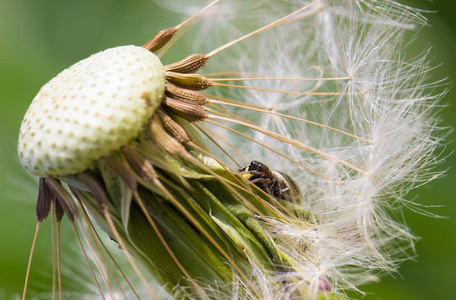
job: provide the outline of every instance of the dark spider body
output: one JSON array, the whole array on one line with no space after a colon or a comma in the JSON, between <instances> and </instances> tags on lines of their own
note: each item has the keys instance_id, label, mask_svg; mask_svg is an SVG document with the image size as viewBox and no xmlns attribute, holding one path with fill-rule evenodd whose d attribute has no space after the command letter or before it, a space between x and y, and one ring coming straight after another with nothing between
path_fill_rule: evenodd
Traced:
<instances>
[{"instance_id":1,"label":"dark spider body","mask_svg":"<svg viewBox=\"0 0 456 300\"><path fill-rule=\"evenodd\" d=\"M270 170L265 164L255 160L248 164L238 170L241 175L263 191L279 200L284 200L297 203L300 197L296 183L287 175L279 172Z\"/></svg>"}]
</instances>

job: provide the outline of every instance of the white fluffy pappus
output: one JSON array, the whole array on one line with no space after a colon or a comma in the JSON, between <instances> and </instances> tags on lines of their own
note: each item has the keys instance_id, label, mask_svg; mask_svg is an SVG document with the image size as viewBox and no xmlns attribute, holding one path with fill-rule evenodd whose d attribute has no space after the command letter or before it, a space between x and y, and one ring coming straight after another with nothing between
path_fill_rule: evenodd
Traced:
<instances>
[{"instance_id":1,"label":"white fluffy pappus","mask_svg":"<svg viewBox=\"0 0 456 300\"><path fill-rule=\"evenodd\" d=\"M283 80L245 80L242 84L256 89L220 89L220 95L268 110L300 118L352 134L358 138L345 135L333 130L267 113L237 108L234 113L266 129L274 131L324 153L308 151L238 125L237 129L250 136L251 140L221 131L222 135L242 153L248 153L246 160L260 160L275 170L283 171L297 181L302 193L302 207L310 210L316 221L315 226L278 220L270 220L277 233L304 244L309 257L298 257L303 253L296 253L296 260L301 262L300 273L285 275L315 286L322 285L321 281L328 279L336 289L356 289L359 284L371 281L374 273L396 271L399 263L410 256L415 237L400 216L403 206L418 210L405 196L411 189L438 177L442 173L431 171L440 161L438 149L443 134L438 126L438 102L445 93L442 81L429 82L427 74L432 70L427 61L427 51L421 57L407 58L403 56L405 32L426 22L421 12L392 1L314 1L323 7L310 14L262 33L221 54L217 64L209 66L213 72L227 66L242 73L238 77L279 78ZM283 7L296 9L313 1L280 1ZM320 81L289 81L282 78L322 78ZM273 152L252 140L265 144L277 151ZM291 160L280 156L277 152L288 155ZM293 252L288 245L282 250ZM276 280L283 280L280 275Z\"/></svg>"}]
</instances>

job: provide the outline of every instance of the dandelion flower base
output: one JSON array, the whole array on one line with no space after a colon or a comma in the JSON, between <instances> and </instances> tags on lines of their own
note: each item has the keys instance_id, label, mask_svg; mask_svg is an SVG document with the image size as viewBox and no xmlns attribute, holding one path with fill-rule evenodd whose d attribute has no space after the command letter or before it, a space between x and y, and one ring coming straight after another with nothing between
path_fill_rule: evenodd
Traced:
<instances>
[{"instance_id":1,"label":"dandelion flower base","mask_svg":"<svg viewBox=\"0 0 456 300\"><path fill-rule=\"evenodd\" d=\"M31 174L42 177L51 176L55 177L78 173L88 168L101 157L109 155L138 136L153 113L161 103L165 88L165 71L159 59L151 52L141 47L133 46L121 46L97 53L77 63L59 74L43 87L34 99L23 119L18 142L18 151L22 165Z\"/></svg>"}]
</instances>

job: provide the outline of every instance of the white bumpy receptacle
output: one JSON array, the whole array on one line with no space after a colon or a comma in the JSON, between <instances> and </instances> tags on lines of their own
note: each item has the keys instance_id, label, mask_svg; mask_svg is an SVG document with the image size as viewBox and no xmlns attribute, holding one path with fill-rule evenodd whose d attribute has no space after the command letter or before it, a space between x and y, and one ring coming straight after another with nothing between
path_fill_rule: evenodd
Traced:
<instances>
[{"instance_id":1,"label":"white bumpy receptacle","mask_svg":"<svg viewBox=\"0 0 456 300\"><path fill-rule=\"evenodd\" d=\"M151 116L161 103L165 88L166 78L164 68L157 56L142 47L132 46L121 46L97 53L75 64L62 72L41 88L28 109L21 125L18 143L18 152L22 164L29 173L41 177L56 177L79 173L93 165L96 160L111 154L137 137L141 132Z\"/></svg>"}]
</instances>

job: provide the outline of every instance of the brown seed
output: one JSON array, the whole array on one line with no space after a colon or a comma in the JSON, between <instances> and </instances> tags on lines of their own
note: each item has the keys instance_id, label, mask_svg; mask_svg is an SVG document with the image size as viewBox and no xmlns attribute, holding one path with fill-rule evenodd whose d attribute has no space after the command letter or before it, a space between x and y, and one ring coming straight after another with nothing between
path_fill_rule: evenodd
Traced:
<instances>
[{"instance_id":1,"label":"brown seed","mask_svg":"<svg viewBox=\"0 0 456 300\"><path fill-rule=\"evenodd\" d=\"M170 64L165 66L165 71L170 71L178 73L195 73L207 64L207 59L205 55L203 54L193 54L178 62Z\"/></svg>"},{"instance_id":2,"label":"brown seed","mask_svg":"<svg viewBox=\"0 0 456 300\"><path fill-rule=\"evenodd\" d=\"M178 142L183 143L188 143L191 139L188 135L186 131L175 121L162 109L158 109L158 115L160 118L165 128Z\"/></svg>"},{"instance_id":3,"label":"brown seed","mask_svg":"<svg viewBox=\"0 0 456 300\"><path fill-rule=\"evenodd\" d=\"M159 144L168 152L177 155L183 155L187 153L183 145L181 144L166 132L162 126L156 121L152 118L150 121L150 128L151 132L156 139Z\"/></svg>"},{"instance_id":4,"label":"brown seed","mask_svg":"<svg viewBox=\"0 0 456 300\"><path fill-rule=\"evenodd\" d=\"M196 105L189 104L178 100L172 99L168 97L165 97L163 103L174 113L190 122L200 121L206 119L208 115L202 108Z\"/></svg>"},{"instance_id":5,"label":"brown seed","mask_svg":"<svg viewBox=\"0 0 456 300\"><path fill-rule=\"evenodd\" d=\"M152 163L148 160L134 148L130 146L123 146L122 149L123 154L132 170L136 173L139 177L148 182L154 182L158 178Z\"/></svg>"},{"instance_id":6,"label":"brown seed","mask_svg":"<svg viewBox=\"0 0 456 300\"><path fill-rule=\"evenodd\" d=\"M157 34L147 43L142 47L146 48L152 52L154 52L160 49L169 42L169 41L177 30L174 26L173 28L165 29L161 31Z\"/></svg>"},{"instance_id":7,"label":"brown seed","mask_svg":"<svg viewBox=\"0 0 456 300\"><path fill-rule=\"evenodd\" d=\"M208 103L209 101L206 96L199 92L191 90L181 88L167 82L166 86L165 95L173 99L179 100L186 103L202 106Z\"/></svg>"},{"instance_id":8,"label":"brown seed","mask_svg":"<svg viewBox=\"0 0 456 300\"><path fill-rule=\"evenodd\" d=\"M166 76L167 80L176 85L180 87L185 89L198 90L203 90L209 88L214 84L210 80L205 77L198 74L183 74L172 72L166 72Z\"/></svg>"}]
</instances>

